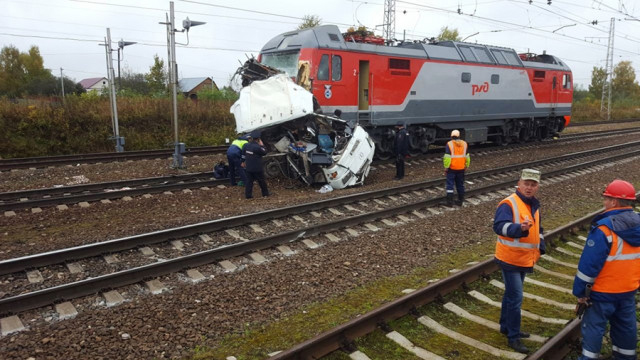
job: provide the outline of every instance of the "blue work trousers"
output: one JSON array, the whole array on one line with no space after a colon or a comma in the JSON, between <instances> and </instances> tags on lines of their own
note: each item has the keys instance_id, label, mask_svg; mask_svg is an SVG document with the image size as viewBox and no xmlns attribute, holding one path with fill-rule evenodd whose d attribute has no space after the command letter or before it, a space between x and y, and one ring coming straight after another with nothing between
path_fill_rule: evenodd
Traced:
<instances>
[{"instance_id":1,"label":"blue work trousers","mask_svg":"<svg viewBox=\"0 0 640 360\"><path fill-rule=\"evenodd\" d=\"M463 196L465 192L464 187L464 170L452 170L448 169L446 177L446 194L454 194L454 183L459 196Z\"/></svg>"},{"instance_id":2,"label":"blue work trousers","mask_svg":"<svg viewBox=\"0 0 640 360\"><path fill-rule=\"evenodd\" d=\"M227 154L227 158L229 163L229 177L231 182L231 186L236 186L236 172L239 176L240 179L246 186L247 180L244 168L240 165L242 164L242 159L241 155Z\"/></svg>"},{"instance_id":3,"label":"blue work trousers","mask_svg":"<svg viewBox=\"0 0 640 360\"><path fill-rule=\"evenodd\" d=\"M637 330L635 304L634 296L629 298L611 302L593 301L592 306L586 309L581 324L581 330L583 338L582 347L582 354L578 360L598 359L601 349L602 343L602 339L606 331L607 323L610 323L610 336L612 341L613 359L618 360L636 359Z\"/></svg>"},{"instance_id":4,"label":"blue work trousers","mask_svg":"<svg viewBox=\"0 0 640 360\"><path fill-rule=\"evenodd\" d=\"M525 277L525 272L519 271L506 271L502 268L502 274L505 286L505 290L502 301L501 314L499 323L501 333L505 333L510 341L518 339L520 337L521 315L521 308L523 297L523 285Z\"/></svg>"}]
</instances>

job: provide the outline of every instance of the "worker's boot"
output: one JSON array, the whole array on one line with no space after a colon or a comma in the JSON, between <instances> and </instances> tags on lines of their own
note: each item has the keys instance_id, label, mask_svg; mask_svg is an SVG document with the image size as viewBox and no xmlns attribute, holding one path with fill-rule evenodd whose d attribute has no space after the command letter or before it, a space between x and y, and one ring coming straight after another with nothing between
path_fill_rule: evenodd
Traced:
<instances>
[{"instance_id":1,"label":"worker's boot","mask_svg":"<svg viewBox=\"0 0 640 360\"><path fill-rule=\"evenodd\" d=\"M458 199L455 203L456 205L461 206L463 205L464 201L464 195L462 194L458 194Z\"/></svg>"},{"instance_id":2,"label":"worker's boot","mask_svg":"<svg viewBox=\"0 0 640 360\"><path fill-rule=\"evenodd\" d=\"M453 194L451 193L447 193L446 198L446 205L448 206L452 206L454 203Z\"/></svg>"}]
</instances>

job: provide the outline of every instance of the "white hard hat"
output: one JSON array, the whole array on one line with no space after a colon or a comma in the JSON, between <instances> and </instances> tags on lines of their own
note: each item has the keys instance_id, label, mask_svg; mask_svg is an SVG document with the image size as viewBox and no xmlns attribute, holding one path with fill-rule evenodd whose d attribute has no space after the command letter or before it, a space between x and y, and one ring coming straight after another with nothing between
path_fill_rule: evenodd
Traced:
<instances>
[{"instance_id":1,"label":"white hard hat","mask_svg":"<svg viewBox=\"0 0 640 360\"><path fill-rule=\"evenodd\" d=\"M460 137L460 131L458 130L453 130L451 133L451 137Z\"/></svg>"}]
</instances>

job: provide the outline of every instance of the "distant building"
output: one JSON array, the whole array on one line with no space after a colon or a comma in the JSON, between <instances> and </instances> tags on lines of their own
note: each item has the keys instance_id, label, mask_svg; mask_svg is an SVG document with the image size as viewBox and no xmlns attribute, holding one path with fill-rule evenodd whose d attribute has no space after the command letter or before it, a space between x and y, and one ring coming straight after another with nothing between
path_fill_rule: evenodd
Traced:
<instances>
[{"instance_id":1,"label":"distant building","mask_svg":"<svg viewBox=\"0 0 640 360\"><path fill-rule=\"evenodd\" d=\"M186 78L180 79L178 84L179 90L185 97L189 97L191 99L197 99L197 92L204 89L213 89L218 90L218 88L214 81L209 77L200 77L196 78Z\"/></svg>"},{"instance_id":2,"label":"distant building","mask_svg":"<svg viewBox=\"0 0 640 360\"><path fill-rule=\"evenodd\" d=\"M98 77L100 78L90 78L84 79L79 82L80 84L87 92L92 91L102 91L103 88L107 88L108 86L108 82L107 78L103 77Z\"/></svg>"}]
</instances>

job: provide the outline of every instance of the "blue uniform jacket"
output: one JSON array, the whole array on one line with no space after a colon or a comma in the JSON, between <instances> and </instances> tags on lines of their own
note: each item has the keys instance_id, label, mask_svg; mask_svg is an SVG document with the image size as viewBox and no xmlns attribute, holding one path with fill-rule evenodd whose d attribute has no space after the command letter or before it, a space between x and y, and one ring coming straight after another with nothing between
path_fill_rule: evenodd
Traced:
<instances>
[{"instance_id":1,"label":"blue uniform jacket","mask_svg":"<svg viewBox=\"0 0 640 360\"><path fill-rule=\"evenodd\" d=\"M596 227L601 225L605 225L615 233L618 237L623 239L629 244L636 247L640 245L640 215L634 212L632 208L617 209L610 210L596 216L592 222L590 231L578 265L578 271L587 276L595 279L602 269L610 252L611 246L603 232ZM636 291L621 293L607 293L592 291L590 298L597 301L614 301L634 296ZM576 275L573 286L573 293L577 298L585 297L585 290L587 282L580 278ZM625 274L620 274L620 276L625 276Z\"/></svg>"},{"instance_id":2,"label":"blue uniform jacket","mask_svg":"<svg viewBox=\"0 0 640 360\"><path fill-rule=\"evenodd\" d=\"M406 129L403 128L396 132L394 140L394 145L393 147L395 155L400 155L405 156L409 154L409 137Z\"/></svg>"},{"instance_id":3,"label":"blue uniform jacket","mask_svg":"<svg viewBox=\"0 0 640 360\"><path fill-rule=\"evenodd\" d=\"M529 230L523 232L519 223L513 223L513 213L510 205L503 203L497 209L494 218L493 230L497 234L508 237L513 238L525 237L529 235ZM517 196L527 205L531 206L532 215L540 209L540 202L535 197L529 198L526 197L518 191L516 191ZM494 260L506 271L522 271L530 273L533 271L533 267L521 267L512 265L496 259ZM544 255L546 247L543 236L543 228L540 224L540 252ZM504 224L510 224L506 229L506 233L503 233ZM540 223L541 225L542 219L540 216Z\"/></svg>"},{"instance_id":4,"label":"blue uniform jacket","mask_svg":"<svg viewBox=\"0 0 640 360\"><path fill-rule=\"evenodd\" d=\"M259 172L263 171L262 156L266 155L267 153L266 149L255 142L250 142L244 146L245 165L246 164L245 170L251 172Z\"/></svg>"},{"instance_id":5,"label":"blue uniform jacket","mask_svg":"<svg viewBox=\"0 0 640 360\"><path fill-rule=\"evenodd\" d=\"M227 153L227 155L232 157L234 156L241 157L243 154L243 149L239 148L237 145L233 144L228 148ZM237 138L239 139L237 140L248 140L248 137L246 136L242 136Z\"/></svg>"}]
</instances>

